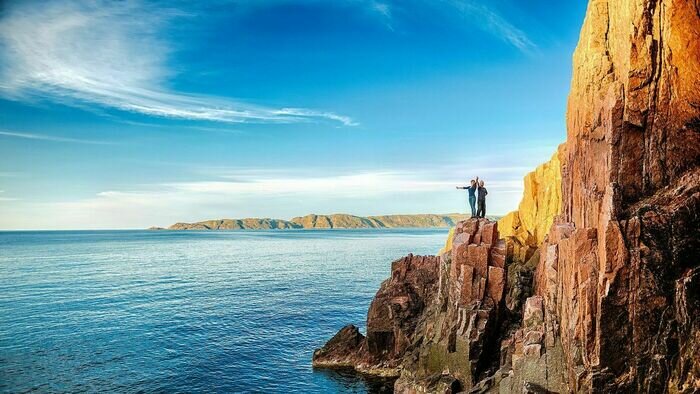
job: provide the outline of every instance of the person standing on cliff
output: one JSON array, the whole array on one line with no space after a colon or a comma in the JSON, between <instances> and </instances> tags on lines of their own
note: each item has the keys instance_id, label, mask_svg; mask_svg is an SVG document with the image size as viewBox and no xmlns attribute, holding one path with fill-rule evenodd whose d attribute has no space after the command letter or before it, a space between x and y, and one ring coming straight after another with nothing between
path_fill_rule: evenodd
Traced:
<instances>
[{"instance_id":1,"label":"person standing on cliff","mask_svg":"<svg viewBox=\"0 0 700 394\"><path fill-rule=\"evenodd\" d=\"M486 214L486 195L488 194L487 190L484 186L484 180L478 181L477 177L478 187L478 202L477 217L484 218Z\"/></svg>"},{"instance_id":2,"label":"person standing on cliff","mask_svg":"<svg viewBox=\"0 0 700 394\"><path fill-rule=\"evenodd\" d=\"M471 217L473 218L477 216L477 213L475 205L476 201L476 194L478 177L477 176L477 180L472 179L470 182L471 186L455 187L458 189L464 189L468 190L469 196L469 202L471 210Z\"/></svg>"}]
</instances>

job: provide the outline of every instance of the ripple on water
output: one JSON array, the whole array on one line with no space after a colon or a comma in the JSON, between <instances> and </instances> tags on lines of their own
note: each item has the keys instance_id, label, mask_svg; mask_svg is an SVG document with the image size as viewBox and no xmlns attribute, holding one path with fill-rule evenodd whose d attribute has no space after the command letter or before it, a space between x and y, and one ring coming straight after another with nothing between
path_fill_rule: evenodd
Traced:
<instances>
[{"instance_id":1,"label":"ripple on water","mask_svg":"<svg viewBox=\"0 0 700 394\"><path fill-rule=\"evenodd\" d=\"M357 376L350 371L313 370L310 365L311 354L347 322L363 327L367 308L381 281L389 275L390 261L409 253L428 254L440 249L446 230L336 230L330 231L192 232L113 231L47 232L0 232L0 392L83 392L327 392L376 393L391 392L392 381Z\"/></svg>"}]
</instances>

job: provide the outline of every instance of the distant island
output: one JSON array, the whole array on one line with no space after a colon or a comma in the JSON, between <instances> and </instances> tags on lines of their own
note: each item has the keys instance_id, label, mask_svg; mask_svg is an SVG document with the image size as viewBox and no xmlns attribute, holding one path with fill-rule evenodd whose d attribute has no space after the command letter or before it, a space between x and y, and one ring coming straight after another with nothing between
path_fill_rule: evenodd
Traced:
<instances>
[{"instance_id":1,"label":"distant island","mask_svg":"<svg viewBox=\"0 0 700 394\"><path fill-rule=\"evenodd\" d=\"M296 217L289 220L265 218L227 219L210 220L191 223L175 223L167 228L151 227L150 230L263 230L276 229L280 230L291 229L348 229L371 228L441 228L452 227L458 222L467 218L467 214L450 213L452 214L415 214L371 216L364 217L345 214L339 214L323 215L311 214L301 217Z\"/></svg>"}]
</instances>

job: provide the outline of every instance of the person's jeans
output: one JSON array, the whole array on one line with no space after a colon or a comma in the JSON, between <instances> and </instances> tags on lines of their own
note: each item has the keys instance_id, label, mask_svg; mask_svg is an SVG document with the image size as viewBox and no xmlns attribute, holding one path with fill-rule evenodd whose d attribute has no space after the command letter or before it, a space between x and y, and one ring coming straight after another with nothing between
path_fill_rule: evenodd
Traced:
<instances>
[{"instance_id":1,"label":"person's jeans","mask_svg":"<svg viewBox=\"0 0 700 394\"><path fill-rule=\"evenodd\" d=\"M477 217L479 217L484 218L486 213L486 205L485 200L480 200L478 203Z\"/></svg>"},{"instance_id":2,"label":"person's jeans","mask_svg":"<svg viewBox=\"0 0 700 394\"><path fill-rule=\"evenodd\" d=\"M469 202L471 210L471 216L474 217L475 217L477 213L475 205L476 201L476 196L470 196L469 198Z\"/></svg>"}]
</instances>

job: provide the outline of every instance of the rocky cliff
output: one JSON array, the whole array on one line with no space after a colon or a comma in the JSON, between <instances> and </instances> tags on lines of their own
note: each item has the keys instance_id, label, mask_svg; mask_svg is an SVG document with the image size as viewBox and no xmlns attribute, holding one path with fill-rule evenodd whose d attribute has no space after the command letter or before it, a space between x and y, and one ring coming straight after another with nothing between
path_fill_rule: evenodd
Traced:
<instances>
[{"instance_id":1,"label":"rocky cliff","mask_svg":"<svg viewBox=\"0 0 700 394\"><path fill-rule=\"evenodd\" d=\"M567 141L554 157L559 161L560 180L551 164L535 171L518 212L500 223L470 220L459 223L444 254L430 259L421 275L430 283L420 297L398 292L390 293L388 305L368 313L368 337L371 320L392 318L392 335L386 334L373 363L382 364L382 354L390 354L391 365L400 371L395 387L397 392L498 392L507 393L596 392L700 393L700 161L700 3L696 0L591 0L574 58L574 70L567 112ZM518 256L505 239L519 238L537 249ZM530 278L513 274L522 272L520 263L534 269ZM392 274L392 288L405 288L403 282ZM421 307L404 309L407 300L418 300ZM561 182L548 187L537 178ZM539 212L545 199L552 208ZM560 191L560 208L552 198ZM529 282L529 290L512 291ZM507 236L499 241L499 226ZM407 279L408 288L418 279ZM410 309L408 316L396 313Z\"/></svg>"},{"instance_id":2,"label":"rocky cliff","mask_svg":"<svg viewBox=\"0 0 700 394\"><path fill-rule=\"evenodd\" d=\"M352 367L360 372L378 375L398 377L402 359L409 345L415 343L417 321L431 302L437 290L440 258L435 256L417 256L409 255L392 263L391 278L384 281L369 307L367 322L367 336L363 336L354 325L349 325L340 330L324 347L315 351L313 357L313 366L318 367L336 368L341 367Z\"/></svg>"},{"instance_id":3,"label":"rocky cliff","mask_svg":"<svg viewBox=\"0 0 700 394\"><path fill-rule=\"evenodd\" d=\"M396 385L409 391L416 389L427 391L462 387L460 381L471 382L488 371L493 362L493 348L498 345L497 338L489 334L498 330L502 315L505 284L505 241L499 240L497 223L486 219L471 219L457 223L451 253L441 256L408 256L392 263L392 276L382 284L370 306L367 318L367 337L362 337L354 326L346 326L322 348L314 352L313 363L315 367L352 367L363 373L380 373L386 376L400 376ZM452 371L449 376L440 374L444 370Z\"/></svg>"},{"instance_id":4,"label":"rocky cliff","mask_svg":"<svg viewBox=\"0 0 700 394\"><path fill-rule=\"evenodd\" d=\"M431 228L450 227L467 216L463 214L447 214L443 215L431 214L396 215L371 216L363 217L345 214L319 215L310 214L302 217L296 217L288 221L280 219L258 218L234 219L221 219L190 223L176 223L167 229L172 230L253 230L276 229L321 229L344 228Z\"/></svg>"},{"instance_id":5,"label":"rocky cliff","mask_svg":"<svg viewBox=\"0 0 700 394\"><path fill-rule=\"evenodd\" d=\"M574 59L574 71L568 106L566 156L562 161L562 214L556 221L541 249L535 287L544 304L544 336L562 344L568 386L572 391L652 392L700 390L699 293L688 294L700 285L700 64L700 2L683 0L597 1L590 3Z\"/></svg>"}]
</instances>

